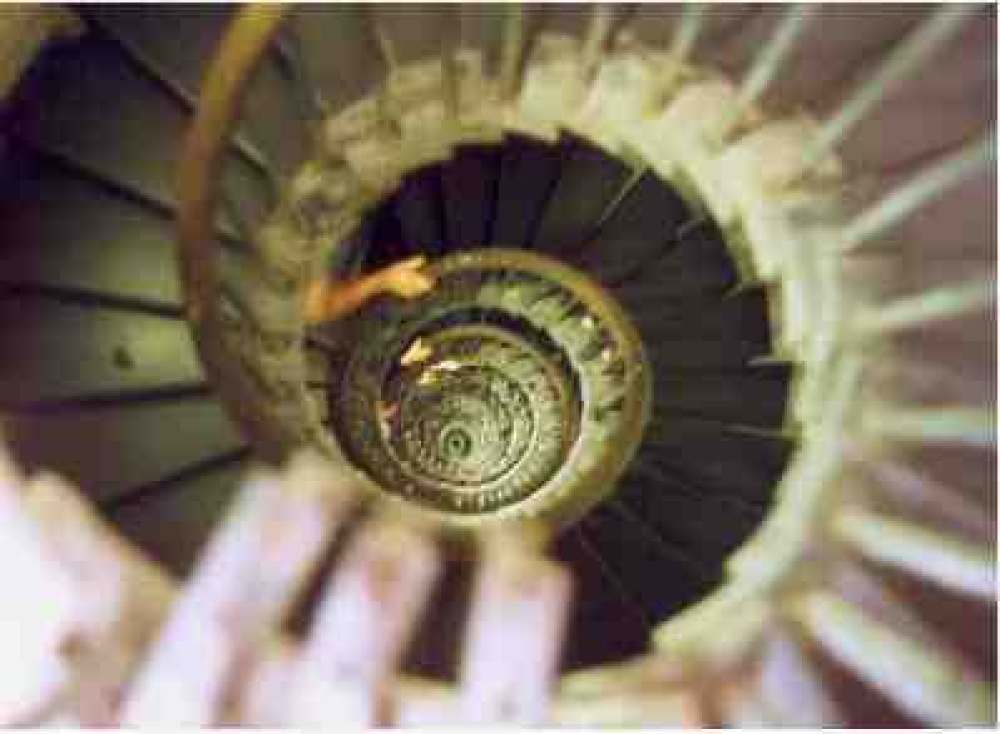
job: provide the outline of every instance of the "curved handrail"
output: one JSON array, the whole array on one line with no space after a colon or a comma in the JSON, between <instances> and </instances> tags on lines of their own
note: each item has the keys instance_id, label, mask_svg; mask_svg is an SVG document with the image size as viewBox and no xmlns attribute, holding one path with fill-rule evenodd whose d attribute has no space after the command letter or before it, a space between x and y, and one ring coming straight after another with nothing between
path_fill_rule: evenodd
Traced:
<instances>
[{"instance_id":1,"label":"curved handrail","mask_svg":"<svg viewBox=\"0 0 1000 734\"><path fill-rule=\"evenodd\" d=\"M284 438L280 429L253 410L254 385L243 371L234 368L222 345L218 293L219 280L218 245L214 232L221 169L230 134L238 119L246 91L259 62L293 6L268 4L244 6L226 30L203 82L197 110L180 156L177 184L178 200L179 267L185 300L185 309L199 354L207 369L224 380L226 387L224 402L227 408L248 431L266 459L282 459Z\"/></svg>"},{"instance_id":2,"label":"curved handrail","mask_svg":"<svg viewBox=\"0 0 1000 734\"><path fill-rule=\"evenodd\" d=\"M181 154L178 179L179 214L178 219L182 276L188 317L196 325L210 320L215 308L214 293L219 280L213 226L222 161L231 131L236 122L247 87L258 62L292 9L291 5L246 5L227 29L202 85L198 108Z\"/></svg>"}]
</instances>

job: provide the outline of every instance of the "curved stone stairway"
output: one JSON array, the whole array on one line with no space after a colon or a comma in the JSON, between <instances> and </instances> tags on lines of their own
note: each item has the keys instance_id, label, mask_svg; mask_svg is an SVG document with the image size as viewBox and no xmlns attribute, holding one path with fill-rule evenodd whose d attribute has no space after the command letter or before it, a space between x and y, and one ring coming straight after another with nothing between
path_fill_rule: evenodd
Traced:
<instances>
[{"instance_id":1,"label":"curved stone stairway","mask_svg":"<svg viewBox=\"0 0 1000 734\"><path fill-rule=\"evenodd\" d=\"M443 263L523 249L564 262L598 282L600 298L619 304L644 346L622 369L647 359L652 382L648 421L636 432L622 475L564 524L553 550L576 578L576 601L563 657L566 690L598 721L672 721L680 710L672 692L650 702L662 673L650 645L677 650L677 660L699 660L683 641L683 614L710 594L723 611L710 624L754 625L763 608L756 598L728 608L734 554L775 510L789 473L801 484L822 461L805 444L825 400L835 402L837 381L807 384L832 358L801 335L826 328L780 248L763 248L747 196L733 164L731 204L706 196L697 140L670 137L670 115L703 120L728 101L696 67L662 81L667 123L628 142L609 140L610 118L630 115L628 93L640 84L632 49L671 47L683 58L696 38L722 70L742 69L757 37L772 38L773 66L802 29L798 11L692 11L531 9L524 15L497 7L469 7L435 25L418 9L309 9L297 11L255 76L231 150L217 228L226 263L277 262L260 232L274 226L273 211L295 211L299 225L319 233L322 268L349 278L419 252ZM52 47L28 72L6 112L5 176L13 195L2 204L0 390L5 439L25 466L53 468L79 485L124 535L183 577L234 493L255 450L221 403L192 346L174 265L175 159L197 101L197 85L231 16L227 8L128 9L93 6L82 11L89 30L81 39ZM854 460L882 491L877 501L840 514L840 544L814 561L837 581L783 607L756 669L765 685L769 674L797 681L794 692L766 689L761 704L731 675L703 716L723 723L837 721L856 724L990 719L983 705L994 645L981 637L994 613L988 604L966 634L954 629L955 602L938 594L921 622L905 606L927 594L898 575L916 554L943 559L944 585L979 598L994 561L966 543L990 533L992 505L961 494L938 501L921 475L930 461L963 486L983 475L939 449L905 460L867 462L867 454L893 436L955 444L993 443L964 412L933 426L920 415L885 412L877 439L854 447ZM515 116L485 96L480 110L447 145L397 117L413 163L394 178L385 162L347 159L371 191L359 217L325 228L323 199L300 186L309 170L328 170L313 151L318 130L337 130L335 112L370 91L383 73L410 70L420 93L420 64L450 43L480 48L502 84L514 78ZM960 26L886 10L874 15L867 49L859 40L849 63L801 64L776 99L804 97L812 106L870 68L886 46L937 22L941 46ZM307 393L329 436L349 446L350 429L337 422L352 374L340 364L357 349L348 324L310 328L304 343ZM411 672L454 677L456 633L469 595L468 560L460 542L406 666ZM969 135L983 120L955 112L929 144L883 150L878 177L857 182L846 198L880 188ZM896 635L899 628L936 646L927 665L967 681L969 695L951 707L926 678L926 694L907 699L907 674L889 668L917 654ZM517 323L479 315L473 323L522 332L581 316L570 306L538 318L552 284L504 311ZM950 375L887 360L876 398L926 385L945 394ZM435 306L382 299L359 312L360 332ZM890 333L936 308L899 302L870 317L872 333ZM565 121L580 70L601 96L591 112ZM491 299L488 280L475 287L476 308L494 311L518 282L505 274ZM530 380L510 355L514 344L484 354L482 366L504 365L513 384ZM851 261L866 289L888 278L874 261ZM962 543L883 517L887 512L967 537ZM234 284L240 299L269 303L255 281ZM616 383L584 389L585 416ZM574 369L604 357L584 339ZM959 364L988 365L972 338ZM854 17L832 8L827 22L846 33ZM446 311L457 298L444 281L432 295ZM688 169L678 175L655 149L657 141ZM610 713L617 696L648 712ZM706 80L704 100L676 88ZM871 640L874 663L856 658L861 640ZM578 429L598 453L609 439ZM872 571L880 563L896 569L888 580ZM949 363L947 335L934 352ZM751 223L735 226L733 208ZM780 129L772 153L783 154ZM593 669L633 658L621 668ZM779 545L757 551L781 556Z\"/></svg>"}]
</instances>

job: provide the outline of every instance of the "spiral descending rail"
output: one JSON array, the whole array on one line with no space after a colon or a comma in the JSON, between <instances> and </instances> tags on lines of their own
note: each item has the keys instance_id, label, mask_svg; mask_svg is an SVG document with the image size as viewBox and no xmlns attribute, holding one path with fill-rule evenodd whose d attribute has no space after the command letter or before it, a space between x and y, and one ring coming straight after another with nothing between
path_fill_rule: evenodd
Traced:
<instances>
[{"instance_id":1,"label":"spiral descending rail","mask_svg":"<svg viewBox=\"0 0 1000 734\"><path fill-rule=\"evenodd\" d=\"M124 554L64 486L7 472L0 483L27 493L2 496L13 559L44 555L39 573L75 578L101 562L150 590L137 605L99 588L67 624L83 642L54 649L69 685L24 678L25 699L3 701L0 718L137 722L175 714L190 723L505 721L599 724L995 724L995 508L987 490L995 476L993 313L995 253L995 132L976 95L997 85L980 58L995 40L995 10L968 6L878 11L861 34L855 7L720 9L697 7L246 8L233 18L192 13L193 49L173 53L147 17L105 9L85 12L94 80L73 73L74 51L29 73L10 106L14 170L51 199L115 221L178 214L184 309L175 285L133 283L112 271L131 256L108 251L108 268L72 272L73 247L38 215L5 214L16 237L41 243L36 254L7 254L4 313L30 312L42 336L3 336L3 405L14 452L67 473L152 554L182 572L201 542L174 539L157 525L167 516L184 535L213 516L195 499L169 506L158 493L253 452L273 462L312 446L334 466L298 461L273 494L251 486L171 607L169 582ZM281 642L242 683L238 711L220 709L245 645L277 630L348 501L319 485L349 485L395 519L366 524L341 561L303 644ZM436 289L407 302L383 296L329 326L307 326L301 316L304 288L326 272L347 279L416 252L432 255ZM441 572L443 594L411 660L401 656L441 564L426 536L430 527L514 534L484 548L460 671L454 684L439 657L458 643L442 634L465 611L460 578ZM215 604L236 604L242 624L219 643L219 664L173 713L162 698L177 682L173 662ZM198 453L221 443L222 452L135 483L172 454L193 455L182 439L133 438L142 423L128 409L175 399ZM413 573L383 607L364 607L373 654L335 644L358 593L350 578ZM177 106L194 116L182 157L177 200L166 186L160 152L134 146L145 119L177 120ZM53 425L117 427L137 458L110 469L67 450ZM119 372L107 371L61 309L99 308L137 322L95 330L101 348L148 328L150 347L110 349ZM576 579L574 611L568 613L566 576L539 556L536 523L555 532L553 552ZM182 315L193 332L208 382L236 429L223 419L203 380L175 332ZM274 542L274 575L252 569L268 538L268 512L289 524ZM81 122L107 98L119 113L105 135ZM245 555L213 598L210 591L228 543ZM104 650L122 648L106 679L80 686ZM55 356L81 360L77 389L47 363ZM525 678L514 681L490 655L506 644ZM82 539L67 550L45 529L60 519ZM90 179L108 204L86 209L92 193L71 178ZM496 609L536 620L518 633ZM136 71L152 80L157 94L136 93ZM534 569L541 581L525 588L513 569ZM43 593L89 596L55 581ZM557 680L558 642L565 632L564 676ZM932 117L925 128L902 123L923 111ZM273 603L254 595L254 585L276 589ZM94 623L105 603L116 623ZM111 216L126 203L148 213ZM398 666L425 678L394 678ZM389 694L391 715L374 704Z\"/></svg>"}]
</instances>

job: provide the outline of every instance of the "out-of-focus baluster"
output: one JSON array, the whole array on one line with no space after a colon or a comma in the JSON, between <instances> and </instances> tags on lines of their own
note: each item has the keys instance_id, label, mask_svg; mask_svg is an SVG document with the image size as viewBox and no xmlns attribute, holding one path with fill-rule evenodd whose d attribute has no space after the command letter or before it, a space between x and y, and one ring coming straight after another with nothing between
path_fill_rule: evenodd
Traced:
<instances>
[{"instance_id":1,"label":"out-of-focus baluster","mask_svg":"<svg viewBox=\"0 0 1000 734\"><path fill-rule=\"evenodd\" d=\"M862 425L865 431L873 436L902 442L933 443L990 447L996 443L996 423L993 411L983 408L945 405L912 407L874 404L866 406L862 419Z\"/></svg>"},{"instance_id":2,"label":"out-of-focus baluster","mask_svg":"<svg viewBox=\"0 0 1000 734\"><path fill-rule=\"evenodd\" d=\"M491 539L487 542L478 575L460 674L461 718L470 724L538 725L546 721L566 627L571 588L570 577L564 569L539 555L515 536Z\"/></svg>"},{"instance_id":3,"label":"out-of-focus baluster","mask_svg":"<svg viewBox=\"0 0 1000 734\"><path fill-rule=\"evenodd\" d=\"M173 596L172 582L162 570L120 539L116 532L105 524L75 489L55 476L42 475L31 482L25 497L26 505L62 569L69 574L73 584L76 628L72 641L62 652L73 671L62 701L62 715L86 727L106 727L114 724L119 701L168 612Z\"/></svg>"},{"instance_id":4,"label":"out-of-focus baluster","mask_svg":"<svg viewBox=\"0 0 1000 734\"><path fill-rule=\"evenodd\" d=\"M845 508L838 513L834 521L834 529L838 537L873 562L895 568L961 594L988 600L994 599L996 591L996 557L987 547L978 546L919 526L885 517L857 508Z\"/></svg>"},{"instance_id":5,"label":"out-of-focus baluster","mask_svg":"<svg viewBox=\"0 0 1000 734\"><path fill-rule=\"evenodd\" d=\"M887 627L840 597L826 591L817 591L805 595L796 605L796 613L810 635L825 647L832 656L853 671L864 681L887 696L905 712L931 724L944 727L968 725L974 722L985 724L992 720L993 696L983 681L972 679L935 650L918 643Z\"/></svg>"},{"instance_id":6,"label":"out-of-focus baluster","mask_svg":"<svg viewBox=\"0 0 1000 734\"><path fill-rule=\"evenodd\" d=\"M121 724L128 726L161 724L207 726L222 720L228 689L255 644L274 630L295 600L335 528L343 522L350 504L351 475L346 471L339 477L307 457L301 457L291 468L285 481L264 472L252 478L220 531L212 538L183 594L179 599L123 705Z\"/></svg>"},{"instance_id":7,"label":"out-of-focus baluster","mask_svg":"<svg viewBox=\"0 0 1000 734\"><path fill-rule=\"evenodd\" d=\"M510 99L516 96L520 81L520 70L527 42L527 10L521 3L507 6L504 20L500 56L499 83L500 94L502 99Z\"/></svg>"},{"instance_id":8,"label":"out-of-focus baluster","mask_svg":"<svg viewBox=\"0 0 1000 734\"><path fill-rule=\"evenodd\" d=\"M307 726L330 725L373 726L393 723L391 685L397 667L424 608L438 574L439 560L432 540L415 531L387 523L368 526L352 544L325 593L314 625L290 676L288 697L281 708L280 722L284 725Z\"/></svg>"},{"instance_id":9,"label":"out-of-focus baluster","mask_svg":"<svg viewBox=\"0 0 1000 734\"><path fill-rule=\"evenodd\" d=\"M873 76L863 81L832 118L826 121L808 146L801 169L797 173L796 177L808 174L815 164L827 158L830 153L865 116L886 97L893 88L920 69L937 51L956 35L963 24L975 11L975 7L952 5L940 9L894 49Z\"/></svg>"},{"instance_id":10,"label":"out-of-focus baluster","mask_svg":"<svg viewBox=\"0 0 1000 734\"><path fill-rule=\"evenodd\" d=\"M23 505L25 482L0 448L0 571L4 580L0 588L0 603L3 609L3 622L0 626L0 726L26 725L41 716L69 681L71 670L59 652L78 629L76 600L70 574L59 563L51 548L46 545L43 532L32 520Z\"/></svg>"},{"instance_id":11,"label":"out-of-focus baluster","mask_svg":"<svg viewBox=\"0 0 1000 734\"><path fill-rule=\"evenodd\" d=\"M844 228L837 243L840 250L850 251L878 237L926 205L985 168L996 159L996 135L992 129L979 138L964 146L956 152L925 168L916 176L864 211Z\"/></svg>"},{"instance_id":12,"label":"out-of-focus baluster","mask_svg":"<svg viewBox=\"0 0 1000 734\"><path fill-rule=\"evenodd\" d=\"M858 334L863 337L883 336L897 332L958 317L973 311L985 308L996 301L996 285L994 280L976 280L976 281L937 288L863 311L858 316L856 327Z\"/></svg>"},{"instance_id":13,"label":"out-of-focus baluster","mask_svg":"<svg viewBox=\"0 0 1000 734\"><path fill-rule=\"evenodd\" d=\"M806 29L816 7L797 4L787 10L779 25L755 58L752 65L743 80L737 96L736 106L741 116L758 102L760 98L779 72L782 64Z\"/></svg>"}]
</instances>

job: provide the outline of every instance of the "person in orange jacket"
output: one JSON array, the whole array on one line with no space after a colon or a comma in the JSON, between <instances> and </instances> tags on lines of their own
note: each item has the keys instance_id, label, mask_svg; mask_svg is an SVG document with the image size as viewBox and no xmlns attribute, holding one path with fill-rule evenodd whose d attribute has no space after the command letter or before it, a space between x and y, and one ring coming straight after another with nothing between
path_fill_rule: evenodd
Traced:
<instances>
[{"instance_id":1,"label":"person in orange jacket","mask_svg":"<svg viewBox=\"0 0 1000 734\"><path fill-rule=\"evenodd\" d=\"M371 274L351 280L341 281L325 278L314 281L307 289L303 306L305 321L314 324L337 319L355 310L372 298L383 293L389 293L402 298L415 298L433 289L434 279L421 270L426 264L426 257L418 256L404 260Z\"/></svg>"}]
</instances>

